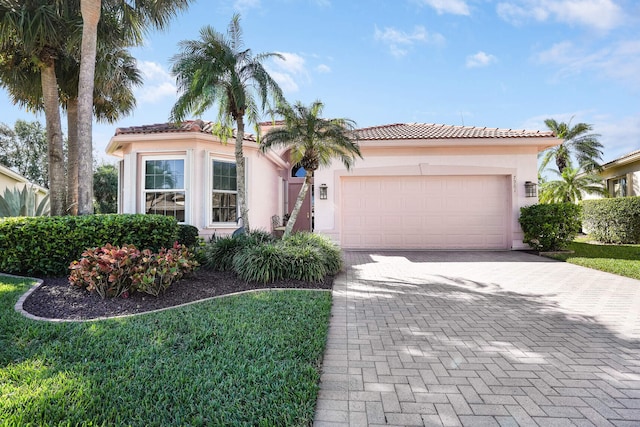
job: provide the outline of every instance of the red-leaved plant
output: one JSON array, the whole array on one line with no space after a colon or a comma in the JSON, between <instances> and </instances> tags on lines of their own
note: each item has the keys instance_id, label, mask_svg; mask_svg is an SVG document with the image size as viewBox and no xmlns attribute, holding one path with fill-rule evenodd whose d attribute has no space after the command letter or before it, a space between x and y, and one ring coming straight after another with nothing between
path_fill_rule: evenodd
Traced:
<instances>
[{"instance_id":1,"label":"red-leaved plant","mask_svg":"<svg viewBox=\"0 0 640 427\"><path fill-rule=\"evenodd\" d=\"M136 270L132 277L134 288L138 291L157 296L166 291L166 289L185 275L193 271L198 265L186 246L181 245L176 242L171 249L161 249L156 255L149 250L143 250Z\"/></svg>"},{"instance_id":2,"label":"red-leaved plant","mask_svg":"<svg viewBox=\"0 0 640 427\"><path fill-rule=\"evenodd\" d=\"M176 243L170 250L162 249L157 255L146 249L140 252L134 245L126 245L119 247L108 244L103 247L86 250L79 261L73 261L69 267L71 271L69 278L69 284L84 288L91 292L96 292L103 298L111 297L128 296L130 292L138 291L157 296L165 291L171 285L188 273L192 272L198 265L187 247Z\"/></svg>"},{"instance_id":3,"label":"red-leaved plant","mask_svg":"<svg viewBox=\"0 0 640 427\"><path fill-rule=\"evenodd\" d=\"M73 261L69 267L71 271L69 281L72 285L84 288L91 292L97 292L102 298L111 297L118 297L130 291L132 283L131 277L137 265L137 260L140 256L140 252L134 245L126 245L119 247L108 244L103 247L90 249L83 252L80 261Z\"/></svg>"}]
</instances>

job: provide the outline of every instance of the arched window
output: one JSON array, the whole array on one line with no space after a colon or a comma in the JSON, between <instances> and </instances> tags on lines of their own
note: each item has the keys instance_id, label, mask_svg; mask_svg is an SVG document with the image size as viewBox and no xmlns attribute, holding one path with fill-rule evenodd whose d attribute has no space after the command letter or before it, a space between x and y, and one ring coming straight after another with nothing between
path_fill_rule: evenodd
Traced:
<instances>
[{"instance_id":1,"label":"arched window","mask_svg":"<svg viewBox=\"0 0 640 427\"><path fill-rule=\"evenodd\" d=\"M302 177L302 178L306 177L307 173L305 169L299 164L297 164L292 167L291 172L291 177L298 177L298 178Z\"/></svg>"}]
</instances>

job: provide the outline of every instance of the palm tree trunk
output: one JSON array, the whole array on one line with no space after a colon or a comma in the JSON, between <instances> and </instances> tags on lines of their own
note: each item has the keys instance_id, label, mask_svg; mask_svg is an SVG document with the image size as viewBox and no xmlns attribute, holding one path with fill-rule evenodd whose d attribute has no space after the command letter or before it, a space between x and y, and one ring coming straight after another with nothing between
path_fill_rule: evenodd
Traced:
<instances>
[{"instance_id":1,"label":"palm tree trunk","mask_svg":"<svg viewBox=\"0 0 640 427\"><path fill-rule=\"evenodd\" d=\"M81 57L78 96L78 173L79 178L78 193L78 214L83 215L93 213L93 173L92 138L93 99L97 38L97 27L101 10L101 0L81 0L81 12L83 20L83 27L81 49Z\"/></svg>"},{"instance_id":2,"label":"palm tree trunk","mask_svg":"<svg viewBox=\"0 0 640 427\"><path fill-rule=\"evenodd\" d=\"M297 197L296 202L292 211L283 235L283 239L287 237L291 234L299 213L308 191L313 173L312 171L307 171L307 174Z\"/></svg>"},{"instance_id":3,"label":"palm tree trunk","mask_svg":"<svg viewBox=\"0 0 640 427\"><path fill-rule=\"evenodd\" d=\"M65 186L63 142L59 106L58 88L55 70L55 64L53 59L49 59L41 70L41 81L43 93L48 149L49 175L49 189L50 215L65 215Z\"/></svg>"},{"instance_id":4,"label":"palm tree trunk","mask_svg":"<svg viewBox=\"0 0 640 427\"><path fill-rule=\"evenodd\" d=\"M70 215L78 215L78 187L79 183L78 164L78 141L77 136L78 128L78 100L72 98L67 101L67 125L68 129L67 158L67 210Z\"/></svg>"},{"instance_id":5,"label":"palm tree trunk","mask_svg":"<svg viewBox=\"0 0 640 427\"><path fill-rule=\"evenodd\" d=\"M243 220L243 224L246 231L250 230L248 213L245 174L245 163L243 154L244 124L243 117L240 115L237 120L237 130L235 148L236 167L237 179L238 202L238 206L240 210L240 215Z\"/></svg>"}]
</instances>

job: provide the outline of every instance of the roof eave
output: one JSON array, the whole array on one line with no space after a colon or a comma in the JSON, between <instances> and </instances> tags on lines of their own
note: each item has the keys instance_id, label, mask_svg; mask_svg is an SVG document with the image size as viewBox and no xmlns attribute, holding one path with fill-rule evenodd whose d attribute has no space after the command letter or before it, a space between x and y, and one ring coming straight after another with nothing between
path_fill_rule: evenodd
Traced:
<instances>
[{"instance_id":1,"label":"roof eave","mask_svg":"<svg viewBox=\"0 0 640 427\"><path fill-rule=\"evenodd\" d=\"M500 138L496 137L474 138L450 138L406 139L359 139L358 144L362 147L444 147L497 146L535 146L539 152L558 145L563 141L555 137L544 137L508 137Z\"/></svg>"}]
</instances>

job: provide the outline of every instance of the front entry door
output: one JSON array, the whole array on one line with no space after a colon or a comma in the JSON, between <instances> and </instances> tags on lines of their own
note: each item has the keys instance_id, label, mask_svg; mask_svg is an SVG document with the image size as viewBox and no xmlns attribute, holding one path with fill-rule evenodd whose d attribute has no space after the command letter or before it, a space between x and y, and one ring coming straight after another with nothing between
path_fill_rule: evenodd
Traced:
<instances>
[{"instance_id":1,"label":"front entry door","mask_svg":"<svg viewBox=\"0 0 640 427\"><path fill-rule=\"evenodd\" d=\"M293 232L302 231L312 231L312 221L313 217L312 204L312 199L311 195L313 190L313 182L308 190L297 218L296 223L293 228ZM288 213L291 214L300 191L304 182L304 178L290 178L288 185Z\"/></svg>"}]
</instances>

